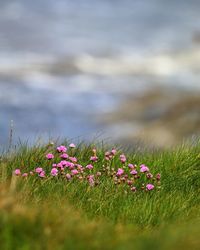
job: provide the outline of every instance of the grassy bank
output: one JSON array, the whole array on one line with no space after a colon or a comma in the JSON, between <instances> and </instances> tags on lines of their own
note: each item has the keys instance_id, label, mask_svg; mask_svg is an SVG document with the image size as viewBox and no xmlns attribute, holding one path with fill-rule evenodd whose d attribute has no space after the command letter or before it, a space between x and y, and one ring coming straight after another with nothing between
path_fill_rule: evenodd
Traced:
<instances>
[{"instance_id":1,"label":"grassy bank","mask_svg":"<svg viewBox=\"0 0 200 250\"><path fill-rule=\"evenodd\" d=\"M65 152L64 148L56 149L55 145L37 146L30 148L23 146L16 151L2 155L0 163L1 192L0 203L0 243L1 249L111 249L199 249L200 217L200 144L193 146L182 146L171 151L147 153L132 152L125 155L119 150L115 151L102 146L96 148L92 145L82 145L71 147ZM68 162L69 166L62 168L59 164L61 160ZM130 174L132 170L137 170L137 174ZM152 185L153 189L148 189L148 184ZM142 172L145 167L149 168ZM78 169L77 173L72 171ZM43 168L39 172L38 168Z\"/></svg>"}]
</instances>

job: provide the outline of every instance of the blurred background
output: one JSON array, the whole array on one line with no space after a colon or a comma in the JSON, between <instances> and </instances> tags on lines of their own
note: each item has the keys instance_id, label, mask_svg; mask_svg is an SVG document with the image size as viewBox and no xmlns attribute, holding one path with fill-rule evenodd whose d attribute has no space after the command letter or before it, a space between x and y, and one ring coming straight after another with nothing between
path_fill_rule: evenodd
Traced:
<instances>
[{"instance_id":1,"label":"blurred background","mask_svg":"<svg viewBox=\"0 0 200 250\"><path fill-rule=\"evenodd\" d=\"M60 137L83 140L91 140L95 138L107 139L130 145L140 141L146 145L162 148L178 144L184 139L195 138L200 132L200 0L100 0L0 0L0 145L6 145L9 140L10 121L14 122L14 140L28 140L32 142L41 136L44 140Z\"/></svg>"}]
</instances>

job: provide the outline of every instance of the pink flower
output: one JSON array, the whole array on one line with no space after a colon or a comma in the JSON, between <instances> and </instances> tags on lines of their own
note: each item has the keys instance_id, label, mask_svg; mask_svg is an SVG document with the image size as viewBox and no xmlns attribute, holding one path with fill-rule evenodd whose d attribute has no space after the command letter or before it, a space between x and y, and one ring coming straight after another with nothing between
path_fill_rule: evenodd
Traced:
<instances>
[{"instance_id":1,"label":"pink flower","mask_svg":"<svg viewBox=\"0 0 200 250\"><path fill-rule=\"evenodd\" d=\"M149 168L143 164L143 165L140 166L140 172L144 173L149 171Z\"/></svg>"},{"instance_id":2,"label":"pink flower","mask_svg":"<svg viewBox=\"0 0 200 250\"><path fill-rule=\"evenodd\" d=\"M68 173L67 172L66 177L69 181L71 178L72 178L70 174Z\"/></svg>"},{"instance_id":3,"label":"pink flower","mask_svg":"<svg viewBox=\"0 0 200 250\"><path fill-rule=\"evenodd\" d=\"M135 175L137 175L138 172L137 171L133 169L130 173L130 174Z\"/></svg>"},{"instance_id":4,"label":"pink flower","mask_svg":"<svg viewBox=\"0 0 200 250\"><path fill-rule=\"evenodd\" d=\"M114 157L115 154L116 156L117 150L113 148L111 151L111 153Z\"/></svg>"},{"instance_id":5,"label":"pink flower","mask_svg":"<svg viewBox=\"0 0 200 250\"><path fill-rule=\"evenodd\" d=\"M150 179L154 177L153 176L151 173L147 173L146 176L149 180Z\"/></svg>"},{"instance_id":6,"label":"pink flower","mask_svg":"<svg viewBox=\"0 0 200 250\"><path fill-rule=\"evenodd\" d=\"M19 169L15 169L14 174L18 176L21 175L21 170Z\"/></svg>"},{"instance_id":7,"label":"pink flower","mask_svg":"<svg viewBox=\"0 0 200 250\"><path fill-rule=\"evenodd\" d=\"M137 190L136 187L131 187L131 191L134 192L138 191Z\"/></svg>"},{"instance_id":8,"label":"pink flower","mask_svg":"<svg viewBox=\"0 0 200 250\"><path fill-rule=\"evenodd\" d=\"M129 180L127 180L127 183L130 187L133 183L133 181Z\"/></svg>"},{"instance_id":9,"label":"pink flower","mask_svg":"<svg viewBox=\"0 0 200 250\"><path fill-rule=\"evenodd\" d=\"M59 164L63 166L63 167L66 166L67 161L65 160L63 160L58 163ZM58 164L55 164L55 168L57 165Z\"/></svg>"},{"instance_id":10,"label":"pink flower","mask_svg":"<svg viewBox=\"0 0 200 250\"><path fill-rule=\"evenodd\" d=\"M68 146L71 148L75 148L77 146L73 143L72 143Z\"/></svg>"},{"instance_id":11,"label":"pink flower","mask_svg":"<svg viewBox=\"0 0 200 250\"><path fill-rule=\"evenodd\" d=\"M86 166L86 169L91 169L89 170L93 169L93 165L91 164L90 164Z\"/></svg>"},{"instance_id":12,"label":"pink flower","mask_svg":"<svg viewBox=\"0 0 200 250\"><path fill-rule=\"evenodd\" d=\"M125 171L121 168L119 168L116 174L117 176L121 176L124 172Z\"/></svg>"},{"instance_id":13,"label":"pink flower","mask_svg":"<svg viewBox=\"0 0 200 250\"><path fill-rule=\"evenodd\" d=\"M113 156L112 156L110 152L106 151L108 152L105 152L105 160L109 161L110 160L111 160Z\"/></svg>"},{"instance_id":14,"label":"pink flower","mask_svg":"<svg viewBox=\"0 0 200 250\"><path fill-rule=\"evenodd\" d=\"M64 170L64 167L62 163L60 161L57 165L57 168L61 169L59 170Z\"/></svg>"},{"instance_id":15,"label":"pink flower","mask_svg":"<svg viewBox=\"0 0 200 250\"><path fill-rule=\"evenodd\" d=\"M96 156L92 156L90 159L91 161L96 162L98 161L98 157Z\"/></svg>"},{"instance_id":16,"label":"pink flower","mask_svg":"<svg viewBox=\"0 0 200 250\"><path fill-rule=\"evenodd\" d=\"M73 170L75 168L75 164L71 163L71 165L69 167L70 170Z\"/></svg>"},{"instance_id":17,"label":"pink flower","mask_svg":"<svg viewBox=\"0 0 200 250\"><path fill-rule=\"evenodd\" d=\"M78 169L82 169L83 167L83 166L79 164L75 164L75 165Z\"/></svg>"},{"instance_id":18,"label":"pink flower","mask_svg":"<svg viewBox=\"0 0 200 250\"><path fill-rule=\"evenodd\" d=\"M76 166L78 170L82 173L83 173L84 169L82 165L78 164Z\"/></svg>"},{"instance_id":19,"label":"pink flower","mask_svg":"<svg viewBox=\"0 0 200 250\"><path fill-rule=\"evenodd\" d=\"M62 159L67 159L69 157L68 154L64 153L60 156Z\"/></svg>"},{"instance_id":20,"label":"pink flower","mask_svg":"<svg viewBox=\"0 0 200 250\"><path fill-rule=\"evenodd\" d=\"M96 174L97 176L101 176L101 172L97 172Z\"/></svg>"},{"instance_id":21,"label":"pink flower","mask_svg":"<svg viewBox=\"0 0 200 250\"><path fill-rule=\"evenodd\" d=\"M69 160L75 163L77 162L77 158L75 157L69 157Z\"/></svg>"},{"instance_id":22,"label":"pink flower","mask_svg":"<svg viewBox=\"0 0 200 250\"><path fill-rule=\"evenodd\" d=\"M54 155L50 153L49 152L46 156L47 159L50 160L54 158Z\"/></svg>"},{"instance_id":23,"label":"pink flower","mask_svg":"<svg viewBox=\"0 0 200 250\"><path fill-rule=\"evenodd\" d=\"M156 176L157 181L159 181L161 178L161 174L159 172Z\"/></svg>"},{"instance_id":24,"label":"pink flower","mask_svg":"<svg viewBox=\"0 0 200 250\"><path fill-rule=\"evenodd\" d=\"M110 156L110 152L107 151L105 154L106 157L109 157Z\"/></svg>"},{"instance_id":25,"label":"pink flower","mask_svg":"<svg viewBox=\"0 0 200 250\"><path fill-rule=\"evenodd\" d=\"M147 190L149 191L154 189L154 185L152 184L147 184L146 187Z\"/></svg>"},{"instance_id":26,"label":"pink flower","mask_svg":"<svg viewBox=\"0 0 200 250\"><path fill-rule=\"evenodd\" d=\"M120 161L123 163L127 162L126 161L126 157L123 153L121 156L120 154Z\"/></svg>"},{"instance_id":27,"label":"pink flower","mask_svg":"<svg viewBox=\"0 0 200 250\"><path fill-rule=\"evenodd\" d=\"M28 175L28 173L24 173L23 172L22 177L27 177Z\"/></svg>"},{"instance_id":28,"label":"pink flower","mask_svg":"<svg viewBox=\"0 0 200 250\"><path fill-rule=\"evenodd\" d=\"M93 148L92 152L93 152L95 156L97 152L96 148Z\"/></svg>"},{"instance_id":29,"label":"pink flower","mask_svg":"<svg viewBox=\"0 0 200 250\"><path fill-rule=\"evenodd\" d=\"M94 179L94 175L90 175L87 177L89 182L90 186L94 186L95 182Z\"/></svg>"},{"instance_id":30,"label":"pink flower","mask_svg":"<svg viewBox=\"0 0 200 250\"><path fill-rule=\"evenodd\" d=\"M43 168L37 167L35 170L36 173L41 173L43 170Z\"/></svg>"},{"instance_id":31,"label":"pink flower","mask_svg":"<svg viewBox=\"0 0 200 250\"><path fill-rule=\"evenodd\" d=\"M57 176L58 174L58 170L56 168L52 168L51 173L52 176Z\"/></svg>"},{"instance_id":32,"label":"pink flower","mask_svg":"<svg viewBox=\"0 0 200 250\"><path fill-rule=\"evenodd\" d=\"M74 169L74 163L67 161L61 161L60 164L66 167L73 167Z\"/></svg>"},{"instance_id":33,"label":"pink flower","mask_svg":"<svg viewBox=\"0 0 200 250\"><path fill-rule=\"evenodd\" d=\"M57 164L53 163L55 164L52 164L52 167L57 167Z\"/></svg>"},{"instance_id":34,"label":"pink flower","mask_svg":"<svg viewBox=\"0 0 200 250\"><path fill-rule=\"evenodd\" d=\"M64 161L60 161L57 165L57 167L62 168L67 167L74 168L74 163L68 161L62 160Z\"/></svg>"},{"instance_id":35,"label":"pink flower","mask_svg":"<svg viewBox=\"0 0 200 250\"><path fill-rule=\"evenodd\" d=\"M105 159L105 160L109 161L110 159L111 158L106 156Z\"/></svg>"},{"instance_id":36,"label":"pink flower","mask_svg":"<svg viewBox=\"0 0 200 250\"><path fill-rule=\"evenodd\" d=\"M128 164L128 166L130 169L134 169L135 167L136 166L132 164Z\"/></svg>"},{"instance_id":37,"label":"pink flower","mask_svg":"<svg viewBox=\"0 0 200 250\"><path fill-rule=\"evenodd\" d=\"M71 174L73 175L77 175L79 173L77 169L73 169L72 171L71 169Z\"/></svg>"},{"instance_id":38,"label":"pink flower","mask_svg":"<svg viewBox=\"0 0 200 250\"><path fill-rule=\"evenodd\" d=\"M45 176L45 171L41 171L39 174L39 177L44 178Z\"/></svg>"},{"instance_id":39,"label":"pink flower","mask_svg":"<svg viewBox=\"0 0 200 250\"><path fill-rule=\"evenodd\" d=\"M35 172L31 171L29 172L32 177L34 174L34 173Z\"/></svg>"},{"instance_id":40,"label":"pink flower","mask_svg":"<svg viewBox=\"0 0 200 250\"><path fill-rule=\"evenodd\" d=\"M60 153L66 153L67 149L65 146L61 145L62 146L57 147L57 151Z\"/></svg>"}]
</instances>

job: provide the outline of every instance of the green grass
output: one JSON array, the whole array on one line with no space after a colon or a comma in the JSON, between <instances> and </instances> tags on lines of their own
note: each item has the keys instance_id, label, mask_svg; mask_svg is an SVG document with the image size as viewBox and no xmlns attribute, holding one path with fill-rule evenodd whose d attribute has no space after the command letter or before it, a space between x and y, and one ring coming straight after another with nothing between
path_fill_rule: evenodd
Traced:
<instances>
[{"instance_id":1,"label":"green grass","mask_svg":"<svg viewBox=\"0 0 200 250\"><path fill-rule=\"evenodd\" d=\"M173 249L199 249L200 243L199 235L200 231L200 143L194 146L184 145L171 151L157 152L134 152L126 154L129 162L139 164L145 163L154 171L161 173L161 191L130 193L125 193L123 187L115 184L107 177L102 177L101 183L95 187L90 187L86 182L74 181L68 182L64 179L54 178L41 179L34 177L23 178L12 175L14 169L19 167L25 171L30 171L38 165L48 169L50 165L45 158L45 154L52 150L49 145L32 147L22 146L14 152L2 155L0 159L0 186L1 190L0 203L0 249L23 249L125 249ZM91 154L92 145L81 144L76 150L75 154L81 164L86 165ZM99 161L95 164L95 168L102 170L105 148L99 145L98 150ZM121 165L117 156L112 162L112 167Z\"/></svg>"}]
</instances>

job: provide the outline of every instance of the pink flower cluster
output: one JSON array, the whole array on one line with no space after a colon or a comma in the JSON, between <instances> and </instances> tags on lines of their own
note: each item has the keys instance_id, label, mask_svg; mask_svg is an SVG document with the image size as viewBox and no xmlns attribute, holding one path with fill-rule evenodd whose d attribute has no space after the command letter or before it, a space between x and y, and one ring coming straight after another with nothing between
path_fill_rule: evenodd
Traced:
<instances>
[{"instance_id":1,"label":"pink flower cluster","mask_svg":"<svg viewBox=\"0 0 200 250\"><path fill-rule=\"evenodd\" d=\"M64 179L69 182L73 180L85 181L92 187L96 186L101 184L102 179L103 176L111 179L115 185L123 185L125 192L133 192L144 191L148 192L154 190L159 190L160 186L161 173L154 173L157 171L150 172L150 168L144 164L138 165L129 163L127 158L125 154L118 154L117 150L113 148L111 151L106 151L103 158L101 153L99 156L96 148L92 149L91 154L88 158L88 164L81 164L81 159L76 158L76 152L77 150L75 144L71 143L69 146L69 150L65 145L58 146L54 152L47 152L44 156L46 159L46 164L44 167L38 166L33 169L34 170L23 172L22 174L22 169L18 168L14 169L14 175L28 178L32 176L38 177L42 179L47 178L51 179L55 178L60 179Z\"/></svg>"},{"instance_id":2,"label":"pink flower cluster","mask_svg":"<svg viewBox=\"0 0 200 250\"><path fill-rule=\"evenodd\" d=\"M111 151L107 151L105 154L105 160L109 161L112 160L117 153L117 150L113 148Z\"/></svg>"}]
</instances>

